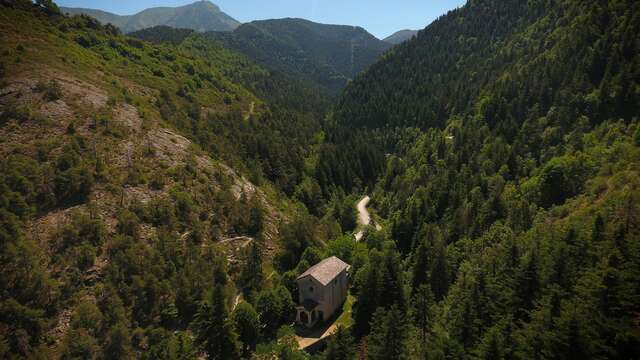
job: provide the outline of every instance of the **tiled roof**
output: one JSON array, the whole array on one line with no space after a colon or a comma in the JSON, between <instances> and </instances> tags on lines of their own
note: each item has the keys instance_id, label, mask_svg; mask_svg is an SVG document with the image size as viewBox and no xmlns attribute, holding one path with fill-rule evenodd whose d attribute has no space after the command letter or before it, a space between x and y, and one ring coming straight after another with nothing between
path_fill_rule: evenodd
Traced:
<instances>
[{"instance_id":1,"label":"tiled roof","mask_svg":"<svg viewBox=\"0 0 640 360\"><path fill-rule=\"evenodd\" d=\"M338 275L344 270L350 266L348 264L333 255L332 257L323 260L310 268L297 278L298 280L307 276L311 276L323 285L327 285Z\"/></svg>"}]
</instances>

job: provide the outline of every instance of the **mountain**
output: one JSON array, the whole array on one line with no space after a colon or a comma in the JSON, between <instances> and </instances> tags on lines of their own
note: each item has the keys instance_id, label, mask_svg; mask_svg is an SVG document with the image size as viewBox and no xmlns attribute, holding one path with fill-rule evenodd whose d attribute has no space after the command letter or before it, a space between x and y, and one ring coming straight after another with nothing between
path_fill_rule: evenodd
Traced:
<instances>
[{"instance_id":1,"label":"mountain","mask_svg":"<svg viewBox=\"0 0 640 360\"><path fill-rule=\"evenodd\" d=\"M640 3L633 0L610 1L574 0L549 1L475 0L439 18L414 38L397 46L347 86L328 121L327 142L321 150L316 176L324 192L339 186L347 192L369 192L377 215L385 220L382 233L371 229L364 238L369 247L369 263L355 271L354 336L366 340L369 358L533 359L538 357L622 359L633 358L640 349L637 315L640 311L640 223L640 53ZM412 322L418 329L408 329L403 321Z\"/></svg>"},{"instance_id":2,"label":"mountain","mask_svg":"<svg viewBox=\"0 0 640 360\"><path fill-rule=\"evenodd\" d=\"M0 358L183 359L293 358L298 359L635 359L640 351L640 107L640 2L633 0L473 0L443 16L413 38L390 49L356 74L356 33L363 31L295 23L251 26L238 42L274 65L267 67L223 45L235 36L158 26L127 35L88 16L62 16L52 1L4 0L0 2L0 293ZM314 264L334 255L350 265L348 294L333 333L312 357L298 347L315 339L294 325L299 288L296 279ZM330 107L311 70L352 77Z\"/></svg>"},{"instance_id":3,"label":"mountain","mask_svg":"<svg viewBox=\"0 0 640 360\"><path fill-rule=\"evenodd\" d=\"M222 288L229 297L261 289L244 285L261 272L261 261L271 261L278 247L280 224L289 221L299 205L289 198L301 184L309 154L322 136L319 124L326 109L316 107L321 96L205 38L202 34L179 31L174 37L164 28L159 36L171 39L183 38L178 47L172 43L157 44L122 35L88 17L61 17L53 3L35 4L29 0L0 2L2 36L0 40L0 253L0 358L68 358L81 353L90 358L132 358L139 357L160 358L175 350L186 358L196 358L202 349L190 336L211 288ZM149 346L132 345L132 332L143 328L157 334L144 340ZM243 275L248 251L257 267L248 276ZM275 298L292 300L286 289Z\"/></svg>"},{"instance_id":4,"label":"mountain","mask_svg":"<svg viewBox=\"0 0 640 360\"><path fill-rule=\"evenodd\" d=\"M347 82L379 58L382 53L390 47L387 43L379 40L360 27L320 24L301 19L286 19L256 21L242 25L231 33L209 33L208 35L222 42L224 46L242 53L266 67L305 79L318 85L327 90L330 94L335 95L345 86Z\"/></svg>"},{"instance_id":5,"label":"mountain","mask_svg":"<svg viewBox=\"0 0 640 360\"><path fill-rule=\"evenodd\" d=\"M401 30L393 34L382 40L384 41L391 44L396 45L404 42L410 39L416 35L420 31L416 30Z\"/></svg>"},{"instance_id":6,"label":"mountain","mask_svg":"<svg viewBox=\"0 0 640 360\"><path fill-rule=\"evenodd\" d=\"M162 7L150 8L133 15L122 16L98 10L79 8L74 8L60 7L61 11L66 14L75 15L83 14L91 16L95 18L104 24L111 23L126 33L160 25L171 26L169 27L191 29L199 32L214 31L232 31L238 27L240 23L225 13L220 10L218 6L206 0L202 0L191 4L179 7Z\"/></svg>"}]
</instances>

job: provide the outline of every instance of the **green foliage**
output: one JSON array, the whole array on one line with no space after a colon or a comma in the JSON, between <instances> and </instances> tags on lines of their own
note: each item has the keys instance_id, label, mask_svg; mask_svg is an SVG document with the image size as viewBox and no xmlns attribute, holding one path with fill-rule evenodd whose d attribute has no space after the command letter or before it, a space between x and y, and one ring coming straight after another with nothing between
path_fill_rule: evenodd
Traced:
<instances>
[{"instance_id":1,"label":"green foliage","mask_svg":"<svg viewBox=\"0 0 640 360\"><path fill-rule=\"evenodd\" d=\"M371 324L372 332L368 338L367 345L367 358L379 360L392 360L407 359L407 348L405 344L408 330L405 321L403 312L395 306L388 310L380 308L374 313Z\"/></svg>"},{"instance_id":2,"label":"green foliage","mask_svg":"<svg viewBox=\"0 0 640 360\"><path fill-rule=\"evenodd\" d=\"M399 254L391 243L386 243L384 251L374 249L369 252L368 263L357 272L354 286L358 296L354 308L354 334L359 337L369 334L371 319L379 307L387 311L393 307L400 311L406 311L407 304L404 278L401 267Z\"/></svg>"},{"instance_id":3,"label":"green foliage","mask_svg":"<svg viewBox=\"0 0 640 360\"><path fill-rule=\"evenodd\" d=\"M329 254L351 263L354 328L341 331L329 344L327 358L354 357L350 330L370 358L478 358L497 359L560 358L629 359L640 349L635 314L639 312L638 179L637 40L638 4L630 1L472 1L435 22L415 39L397 47L352 84L323 123L328 102L314 86L255 65L205 35L164 29L144 31L160 45L129 38L89 17L44 16L49 3L25 1L2 3L2 19L5 73L48 66L88 80L90 71L128 80L154 93L155 103L111 83L109 108L127 102L146 114L144 127L155 117L188 137L199 149L264 185L270 197L279 197L289 222L279 227L279 252L273 264L284 274L266 279L261 269L270 267L260 248L268 217L261 197L234 199L228 179L200 171L195 154L169 170L147 166L154 153L149 145L142 158L120 174L94 147L128 138L128 131L107 114L98 114L90 136L77 121L55 141L6 149L0 163L0 358L48 357L46 341L63 340L58 353L65 358L194 358L205 349L213 358L238 357L305 359L287 325L293 321L296 275ZM123 183L170 193L120 211L113 235L99 217L111 204L89 194L119 196ZM360 243L334 229L350 230L355 227L354 193L373 194L377 214L386 219L383 232L368 231ZM229 267L215 240L232 234L254 236L246 268ZM36 106L9 103L0 116L0 125L10 127L36 124ZM61 339L47 338L61 311L73 309L69 332ZM34 233L49 214L72 214L53 234ZM230 316L226 307L236 284L242 287L252 305L241 303ZM45 102L64 96L59 83L37 84ZM313 216L287 200L287 195L301 201ZM87 214L64 209L87 206Z\"/></svg>"},{"instance_id":4,"label":"green foliage","mask_svg":"<svg viewBox=\"0 0 640 360\"><path fill-rule=\"evenodd\" d=\"M84 329L91 334L97 335L102 328L103 315L100 310L96 305L96 304L90 301L83 301L76 309L71 319L71 323L70 324L73 329Z\"/></svg>"},{"instance_id":5,"label":"green foliage","mask_svg":"<svg viewBox=\"0 0 640 360\"><path fill-rule=\"evenodd\" d=\"M130 36L150 42L157 43L170 43L178 46L181 43L188 37L194 33L194 30L188 29L177 29L167 26L160 25L136 31L129 33Z\"/></svg>"},{"instance_id":6,"label":"green foliage","mask_svg":"<svg viewBox=\"0 0 640 360\"><path fill-rule=\"evenodd\" d=\"M543 207L550 207L550 206L563 203L567 199L572 197L578 194L582 191L585 180L592 175L593 167L589 158L581 154L559 158L555 158L546 163L539 176L540 202Z\"/></svg>"},{"instance_id":7,"label":"green foliage","mask_svg":"<svg viewBox=\"0 0 640 360\"><path fill-rule=\"evenodd\" d=\"M327 345L327 349L324 354L324 358L328 360L350 360L354 358L355 354L354 341L351 335L348 330L341 326L338 326L332 336Z\"/></svg>"},{"instance_id":8,"label":"green foliage","mask_svg":"<svg viewBox=\"0 0 640 360\"><path fill-rule=\"evenodd\" d=\"M290 360L306 360L310 358L308 354L298 348L298 344L293 331L290 327L283 326L278 330L277 341L274 341L259 345L253 357L254 359L265 360L277 358L277 359Z\"/></svg>"},{"instance_id":9,"label":"green foliage","mask_svg":"<svg viewBox=\"0 0 640 360\"><path fill-rule=\"evenodd\" d=\"M82 329L74 329L70 330L64 342L61 357L61 359L67 360L76 359L91 360L99 357L100 352L100 348L95 338L86 330L81 328Z\"/></svg>"},{"instance_id":10,"label":"green foliage","mask_svg":"<svg viewBox=\"0 0 640 360\"><path fill-rule=\"evenodd\" d=\"M213 290L210 300L202 303L199 311L196 317L196 327L198 330L198 341L211 359L240 359L240 345L238 342L238 336L235 332L227 308L223 288L221 285L216 285Z\"/></svg>"},{"instance_id":11,"label":"green foliage","mask_svg":"<svg viewBox=\"0 0 640 360\"><path fill-rule=\"evenodd\" d=\"M282 272L292 269L297 266L303 253L306 249L314 244L313 234L311 230L313 221L309 216L300 216L289 223L282 226L280 231L281 241L283 245L283 250L276 256L275 263Z\"/></svg>"},{"instance_id":12,"label":"green foliage","mask_svg":"<svg viewBox=\"0 0 640 360\"><path fill-rule=\"evenodd\" d=\"M60 15L60 10L58 6L51 0L35 0L35 4L40 7L49 15Z\"/></svg>"},{"instance_id":13,"label":"green foliage","mask_svg":"<svg viewBox=\"0 0 640 360\"><path fill-rule=\"evenodd\" d=\"M628 90L637 86L637 80L627 74L637 73L637 45L630 40L638 21L638 4L626 1L604 3L571 1L549 2L487 1L473 1L436 21L414 39L399 46L348 86L327 126L327 138L316 171L321 188L330 194L335 187L351 190L370 186L378 215L389 220L386 228L399 253L392 256L382 234L368 233L364 239L370 249L366 261L355 273L354 334L366 344L369 357L468 358L522 359L547 357L570 358L625 358L639 347L638 335L628 335L636 305L622 305L621 298L637 296L640 289L634 283L638 246L628 247L630 238L637 238L636 200L638 167L636 95ZM393 306L400 306L399 316L411 320L407 331L394 329L394 334L411 334L410 354L384 352L401 346L384 346L393 339L384 336L388 326L378 308L390 313ZM385 158L374 155L366 176L362 160L342 154L367 148L354 146L361 138L367 141L372 154L391 153ZM405 287L413 299L401 308ZM399 299L398 305L386 299Z\"/></svg>"},{"instance_id":14,"label":"green foliage","mask_svg":"<svg viewBox=\"0 0 640 360\"><path fill-rule=\"evenodd\" d=\"M274 338L277 334L277 332L281 325L288 323L290 319L294 316L295 306L288 290L285 287L281 286L275 289L262 290L256 297L256 304L255 308L259 315L261 323L261 327L264 331L263 335L269 338Z\"/></svg>"},{"instance_id":15,"label":"green foliage","mask_svg":"<svg viewBox=\"0 0 640 360\"><path fill-rule=\"evenodd\" d=\"M239 339L242 343L242 353L244 357L249 357L252 352L256 350L256 345L260 336L260 322L258 314L251 304L246 302L241 302L233 312L232 316L235 328L235 330L238 334Z\"/></svg>"},{"instance_id":16,"label":"green foliage","mask_svg":"<svg viewBox=\"0 0 640 360\"><path fill-rule=\"evenodd\" d=\"M128 210L124 210L119 214L116 229L118 233L124 235L129 236L133 238L138 238L139 232L140 220L136 214Z\"/></svg>"},{"instance_id":17,"label":"green foliage","mask_svg":"<svg viewBox=\"0 0 640 360\"><path fill-rule=\"evenodd\" d=\"M132 355L131 342L131 337L127 328L121 324L117 324L110 329L106 337L106 342L104 345L104 353L105 359L121 359L130 357Z\"/></svg>"},{"instance_id":18,"label":"green foliage","mask_svg":"<svg viewBox=\"0 0 640 360\"><path fill-rule=\"evenodd\" d=\"M241 281L246 298L250 298L262 289L264 281L263 262L263 256L261 247L255 239L249 248L247 256L246 264L241 273Z\"/></svg>"}]
</instances>

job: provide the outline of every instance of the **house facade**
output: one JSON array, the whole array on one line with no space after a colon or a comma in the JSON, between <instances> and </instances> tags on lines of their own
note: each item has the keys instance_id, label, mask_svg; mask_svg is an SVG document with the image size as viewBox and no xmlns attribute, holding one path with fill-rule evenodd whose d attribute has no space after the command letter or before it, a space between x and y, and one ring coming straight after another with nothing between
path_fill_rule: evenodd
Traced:
<instances>
[{"instance_id":1,"label":"house facade","mask_svg":"<svg viewBox=\"0 0 640 360\"><path fill-rule=\"evenodd\" d=\"M332 317L345 301L347 296L348 284L348 279L347 274L350 267L347 263L334 256L323 260L310 268L296 279L299 291L299 295L296 318L296 322L307 327L311 327Z\"/></svg>"}]
</instances>

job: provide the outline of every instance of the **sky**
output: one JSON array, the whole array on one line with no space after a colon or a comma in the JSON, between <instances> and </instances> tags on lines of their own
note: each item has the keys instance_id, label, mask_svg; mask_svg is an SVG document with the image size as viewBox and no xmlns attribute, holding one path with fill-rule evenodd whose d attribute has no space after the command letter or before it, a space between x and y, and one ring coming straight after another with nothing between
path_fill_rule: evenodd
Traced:
<instances>
[{"instance_id":1,"label":"sky","mask_svg":"<svg viewBox=\"0 0 640 360\"><path fill-rule=\"evenodd\" d=\"M422 29L438 17L449 11L465 4L467 0L211 0L216 4L226 13L241 22L248 22L256 20L291 17L302 18L321 23L361 26L379 38L384 38L399 30L406 29ZM196 0L56 0L59 6L99 9L121 15L130 15L150 7L165 6L179 6L191 3Z\"/></svg>"}]
</instances>

